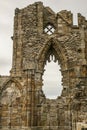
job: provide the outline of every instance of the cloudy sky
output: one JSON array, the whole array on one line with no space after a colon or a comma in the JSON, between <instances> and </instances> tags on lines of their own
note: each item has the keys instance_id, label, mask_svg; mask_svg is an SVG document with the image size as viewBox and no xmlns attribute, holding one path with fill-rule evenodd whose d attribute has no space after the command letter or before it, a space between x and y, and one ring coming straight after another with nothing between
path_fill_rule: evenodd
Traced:
<instances>
[{"instance_id":1,"label":"cloudy sky","mask_svg":"<svg viewBox=\"0 0 87 130\"><path fill-rule=\"evenodd\" d=\"M38 0L3 0L1 1L0 2L0 75L8 75L9 73L10 68L11 70L12 54L12 47L13 43L12 42L11 37L13 34L13 22L14 12L15 8L22 8L27 6L28 5L38 1ZM59 12L61 10L71 10L74 15L74 24L76 24L77 23L76 18L76 14L80 12L81 14L87 18L87 0L39 0L41 1L42 1L45 6L48 6L52 8L54 12ZM57 67L55 64L55 73L51 72L51 70L52 69L48 69L48 72L50 72L48 75L53 74L51 75L56 75L58 65ZM55 77L54 81L50 76L50 79L48 79L46 78L45 81L47 80L51 80L53 82L49 85L51 86L54 82L57 83L57 79ZM53 63L48 67L49 68L53 67ZM54 91L54 88L50 89L49 87L49 90L51 90L51 93L53 89ZM60 77L61 79L61 76L58 77L58 75L57 75L58 81ZM59 85L55 85L54 83L53 87L56 86L61 86ZM61 84L60 80L58 83ZM47 77L47 75L46 73L45 76L46 77ZM55 94L53 93L51 96L52 96ZM60 75L60 72L59 74Z\"/></svg>"}]
</instances>

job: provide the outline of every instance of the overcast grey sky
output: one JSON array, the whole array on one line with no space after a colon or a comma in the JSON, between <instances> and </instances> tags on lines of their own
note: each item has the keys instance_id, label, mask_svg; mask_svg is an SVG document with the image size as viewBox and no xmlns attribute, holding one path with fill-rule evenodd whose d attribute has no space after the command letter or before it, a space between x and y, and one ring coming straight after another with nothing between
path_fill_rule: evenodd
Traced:
<instances>
[{"instance_id":1,"label":"overcast grey sky","mask_svg":"<svg viewBox=\"0 0 87 130\"><path fill-rule=\"evenodd\" d=\"M12 53L12 46L13 44L11 38L10 38L13 34L13 23L14 11L16 7L21 8L25 7L30 4L34 4L32 3L39 1L37 0L3 0L1 1L0 2L0 75L8 75L9 73L10 68L11 69ZM80 13L87 18L87 0L39 0L42 1L45 6L49 6L54 12L58 12L62 10L69 10L73 12L71 13L74 13L75 17L77 13ZM55 70L56 72L56 68L55 66Z\"/></svg>"}]
</instances>

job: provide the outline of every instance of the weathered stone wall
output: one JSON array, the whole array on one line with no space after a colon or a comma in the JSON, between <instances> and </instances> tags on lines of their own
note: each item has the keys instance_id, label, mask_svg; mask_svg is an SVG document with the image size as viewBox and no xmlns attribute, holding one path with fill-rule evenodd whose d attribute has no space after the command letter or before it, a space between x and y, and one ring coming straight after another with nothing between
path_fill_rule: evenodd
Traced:
<instances>
[{"instance_id":1,"label":"weathered stone wall","mask_svg":"<svg viewBox=\"0 0 87 130\"><path fill-rule=\"evenodd\" d=\"M71 12L65 10L60 12L56 14L48 7L44 7L42 2L37 2L33 4L26 7L27 8L19 9L17 8L15 11L14 23L13 44L13 60L11 72L11 76L0 76L0 126L3 130L7 129L11 129L11 130L15 129L32 130L48 130L48 129L70 130L70 129L74 130L78 129L78 122L87 123L87 55L87 22L85 18L78 13L78 26L73 26L73 16ZM55 57L54 62L58 61L60 65L63 78L62 79L63 90L61 96L54 100L50 100L46 98L42 90L43 82L42 77L44 73L44 67L47 61L51 62L50 61L50 56Z\"/></svg>"}]
</instances>

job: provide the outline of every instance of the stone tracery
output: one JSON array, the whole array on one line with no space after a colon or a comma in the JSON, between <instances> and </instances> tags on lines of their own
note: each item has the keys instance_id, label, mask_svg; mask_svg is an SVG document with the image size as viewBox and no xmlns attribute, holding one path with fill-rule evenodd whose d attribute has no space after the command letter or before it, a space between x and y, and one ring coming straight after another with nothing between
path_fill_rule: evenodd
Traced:
<instances>
[{"instance_id":1,"label":"stone tracery","mask_svg":"<svg viewBox=\"0 0 87 130\"><path fill-rule=\"evenodd\" d=\"M79 14L78 17L78 26L73 26L72 13L69 11L61 11L56 14L49 8L43 6L43 3L37 2L27 7L22 9L15 9L14 25L13 48L13 60L11 72L10 76L0 76L0 126L1 130L9 129L14 130L14 129L21 130L19 129L28 130L50 130L48 129L57 130L81 130L83 125L86 129L87 127L87 96L85 92L87 91L87 57L86 59L87 51L87 42L86 38L87 34L87 22L84 17ZM62 80L63 90L61 96L54 100L47 100L42 90L42 86L43 84L42 80L42 76L44 72L44 67L47 60L50 61L50 56L54 56L54 60L59 62L61 68L61 72L63 77ZM48 23L52 23L52 27L50 26L44 34L44 29ZM47 35L48 31L53 35ZM9 94L11 98L7 98ZM53 29L55 30L50 30Z\"/></svg>"}]
</instances>

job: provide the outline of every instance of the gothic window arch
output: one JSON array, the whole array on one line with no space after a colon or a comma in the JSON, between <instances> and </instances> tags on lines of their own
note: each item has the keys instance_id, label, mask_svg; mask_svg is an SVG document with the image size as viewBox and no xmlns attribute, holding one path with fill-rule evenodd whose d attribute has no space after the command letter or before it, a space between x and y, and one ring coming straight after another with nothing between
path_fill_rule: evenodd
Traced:
<instances>
[{"instance_id":1,"label":"gothic window arch","mask_svg":"<svg viewBox=\"0 0 87 130\"><path fill-rule=\"evenodd\" d=\"M38 71L39 69L42 73L42 84L44 83L43 79L44 81L43 77L46 63L49 62L51 62L52 59L55 63L57 62L58 63L60 67L61 77L61 86L63 86L64 82L63 84L63 80L65 82L66 79L64 79L65 77L62 72L62 68L67 69L67 57L65 55L66 51L64 49L66 48L62 47L62 45L56 40L58 39L55 39L51 38L45 45L43 49L44 50L41 50L38 56L38 62L39 60L38 67ZM64 90L60 92L62 94L61 92L65 91L67 91L62 89L60 90ZM42 90L43 88L42 87L44 86L41 86ZM59 95L59 94L58 92L58 97ZM59 87L59 82L58 85ZM63 63L64 61L64 65Z\"/></svg>"},{"instance_id":2,"label":"gothic window arch","mask_svg":"<svg viewBox=\"0 0 87 130\"><path fill-rule=\"evenodd\" d=\"M61 45L63 44L58 43L60 42L55 39L52 38L48 41L47 42L44 46L42 50L38 53L38 57L37 58L39 62L38 63L38 69L42 71L44 71L44 67L46 63L46 61L50 62L50 57L51 55L51 59L52 57L55 62L58 60L58 62L61 68L68 69L67 62L67 56L68 58L67 53L64 46ZM64 61L64 65L63 63Z\"/></svg>"},{"instance_id":3,"label":"gothic window arch","mask_svg":"<svg viewBox=\"0 0 87 130\"><path fill-rule=\"evenodd\" d=\"M1 114L1 118L2 128L7 127L11 128L11 126L21 126L21 117L20 117L22 109L21 104L22 103L21 98L22 94L18 86L17 86L18 84L11 80L9 80L9 82L8 80L6 84L5 82L5 89L3 89L1 94L0 97L1 111L2 111ZM19 115L17 117L17 119L15 115ZM16 121L19 120L19 122ZM14 120L14 125L13 123ZM15 112L14 110L15 108ZM5 113L5 117L4 115Z\"/></svg>"}]
</instances>

